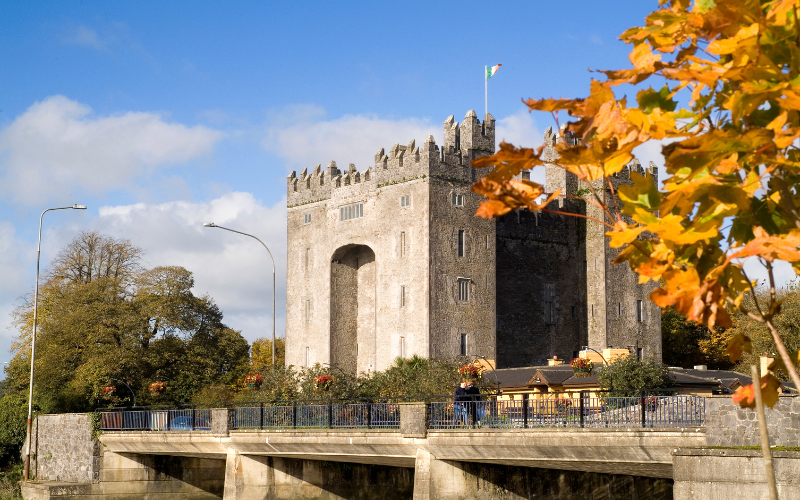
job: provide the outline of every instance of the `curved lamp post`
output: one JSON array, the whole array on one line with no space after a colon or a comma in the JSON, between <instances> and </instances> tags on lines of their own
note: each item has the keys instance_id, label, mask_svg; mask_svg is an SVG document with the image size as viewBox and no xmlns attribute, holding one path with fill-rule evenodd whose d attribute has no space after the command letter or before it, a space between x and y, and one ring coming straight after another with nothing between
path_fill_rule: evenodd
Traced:
<instances>
[{"instance_id":1,"label":"curved lamp post","mask_svg":"<svg viewBox=\"0 0 800 500\"><path fill-rule=\"evenodd\" d=\"M274 369L276 358L276 347L275 324L275 299L276 289L275 266L274 259L268 247L260 239L253 235L239 231L220 226L212 222L204 223L204 227L217 228L223 229L232 232L253 238L263 245L269 254L272 264L273 283L272 306L272 313L273 317L272 326L272 366Z\"/></svg>"},{"instance_id":2,"label":"curved lamp post","mask_svg":"<svg viewBox=\"0 0 800 500\"><path fill-rule=\"evenodd\" d=\"M588 346L583 346L583 350L590 350L594 352L599 355L604 362L604 363L609 369L610 385L609 390L613 392L613 375L611 371L610 370L610 365L608 362L600 352Z\"/></svg>"},{"instance_id":3,"label":"curved lamp post","mask_svg":"<svg viewBox=\"0 0 800 500\"><path fill-rule=\"evenodd\" d=\"M131 393L133 398L133 407L136 407L136 400L134 391L131 388L128 384L121 380L113 378L110 379L113 381L119 382L121 383L127 387Z\"/></svg>"},{"instance_id":4,"label":"curved lamp post","mask_svg":"<svg viewBox=\"0 0 800 500\"><path fill-rule=\"evenodd\" d=\"M44 214L50 211L70 209L84 210L88 207L84 205L78 205L76 204L71 206L50 208L43 211L40 218L37 247L37 255L36 280L34 294L34 312L31 345L31 363L29 389L28 414L27 419L27 447L25 455L23 480L27 481L29 479L32 424L32 406L34 373L35 351L37 324L39 279L40 269L41 239L43 218Z\"/></svg>"}]
</instances>

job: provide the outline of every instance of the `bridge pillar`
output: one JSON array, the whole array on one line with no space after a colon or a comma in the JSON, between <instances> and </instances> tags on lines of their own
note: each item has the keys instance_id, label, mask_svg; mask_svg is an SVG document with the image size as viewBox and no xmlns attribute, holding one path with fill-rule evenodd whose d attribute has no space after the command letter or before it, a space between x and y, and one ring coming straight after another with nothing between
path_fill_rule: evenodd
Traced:
<instances>
[{"instance_id":1,"label":"bridge pillar","mask_svg":"<svg viewBox=\"0 0 800 500\"><path fill-rule=\"evenodd\" d=\"M227 449L223 500L259 500L266 499L274 482L274 475L269 456L260 456L242 455L231 449Z\"/></svg>"}]
</instances>

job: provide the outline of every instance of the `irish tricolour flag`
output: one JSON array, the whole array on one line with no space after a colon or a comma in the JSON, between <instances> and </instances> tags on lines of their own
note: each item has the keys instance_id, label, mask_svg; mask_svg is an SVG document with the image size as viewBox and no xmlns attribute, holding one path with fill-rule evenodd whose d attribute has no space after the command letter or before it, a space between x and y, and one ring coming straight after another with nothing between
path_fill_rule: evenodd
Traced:
<instances>
[{"instance_id":1,"label":"irish tricolour flag","mask_svg":"<svg viewBox=\"0 0 800 500\"><path fill-rule=\"evenodd\" d=\"M496 66L488 67L486 69L486 78L487 80L493 76L495 75L499 68L503 64L497 64Z\"/></svg>"}]
</instances>

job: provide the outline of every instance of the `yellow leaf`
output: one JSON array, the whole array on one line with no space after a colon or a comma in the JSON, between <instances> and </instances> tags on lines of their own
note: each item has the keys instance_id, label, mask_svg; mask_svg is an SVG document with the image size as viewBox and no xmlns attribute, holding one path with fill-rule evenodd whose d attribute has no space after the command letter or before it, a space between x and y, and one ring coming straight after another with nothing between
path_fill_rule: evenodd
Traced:
<instances>
[{"instance_id":1,"label":"yellow leaf","mask_svg":"<svg viewBox=\"0 0 800 500\"><path fill-rule=\"evenodd\" d=\"M750 338L743 334L738 334L730 339L728 346L725 352L726 355L728 355L731 362L735 362L742 358L741 357L743 352L752 353L752 342Z\"/></svg>"},{"instance_id":2,"label":"yellow leaf","mask_svg":"<svg viewBox=\"0 0 800 500\"><path fill-rule=\"evenodd\" d=\"M613 230L606 233L607 236L611 238L609 244L613 248L618 248L635 240L645 230L645 226L628 226L624 221L620 220L615 225Z\"/></svg>"}]
</instances>

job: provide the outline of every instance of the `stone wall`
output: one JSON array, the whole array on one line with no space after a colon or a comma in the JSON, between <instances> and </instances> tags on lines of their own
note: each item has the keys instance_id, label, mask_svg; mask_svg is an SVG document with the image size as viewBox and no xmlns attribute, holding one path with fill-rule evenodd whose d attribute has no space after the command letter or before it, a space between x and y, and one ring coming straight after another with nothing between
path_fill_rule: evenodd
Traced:
<instances>
[{"instance_id":1,"label":"stone wall","mask_svg":"<svg viewBox=\"0 0 800 500\"><path fill-rule=\"evenodd\" d=\"M706 430L707 442L709 446L723 446L727 447L746 446L760 446L759 426L755 410L740 408L738 404L732 402L730 396L706 397ZM774 408L765 408L769 437L771 446L797 447L800 442L800 399L796 396L780 397Z\"/></svg>"},{"instance_id":2,"label":"stone wall","mask_svg":"<svg viewBox=\"0 0 800 500\"><path fill-rule=\"evenodd\" d=\"M91 438L91 420L89 414L60 414L58 415L40 415L35 419L32 429L33 438L31 464L31 475L37 479L79 483L86 483L97 481L99 476L100 444Z\"/></svg>"}]
</instances>

